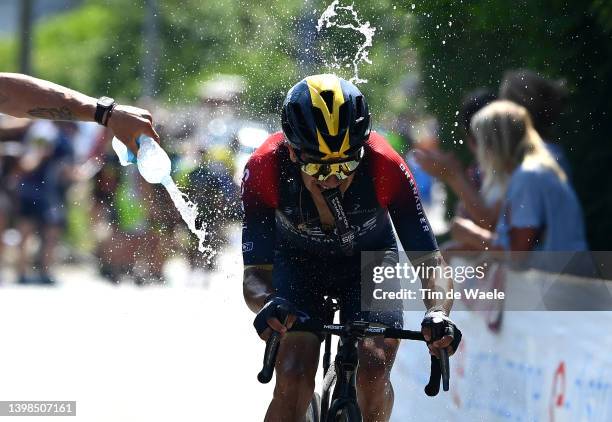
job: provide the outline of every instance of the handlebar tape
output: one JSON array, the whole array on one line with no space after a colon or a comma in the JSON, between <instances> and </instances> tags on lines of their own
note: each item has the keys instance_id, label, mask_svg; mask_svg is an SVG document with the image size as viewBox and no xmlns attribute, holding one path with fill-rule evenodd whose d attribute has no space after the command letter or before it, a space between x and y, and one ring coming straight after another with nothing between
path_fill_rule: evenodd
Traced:
<instances>
[{"instance_id":1,"label":"handlebar tape","mask_svg":"<svg viewBox=\"0 0 612 422\"><path fill-rule=\"evenodd\" d=\"M440 362L435 356L431 355L431 363L430 378L428 383L424 389L426 395L432 397L437 395L439 391L440 387L440 381L441 375Z\"/></svg>"},{"instance_id":2,"label":"handlebar tape","mask_svg":"<svg viewBox=\"0 0 612 422\"><path fill-rule=\"evenodd\" d=\"M263 362L263 366L257 377L258 381L263 384L269 383L273 374L281 338L281 334L274 330L266 343ZM287 314L283 319L282 323L285 325L287 321Z\"/></svg>"}]
</instances>

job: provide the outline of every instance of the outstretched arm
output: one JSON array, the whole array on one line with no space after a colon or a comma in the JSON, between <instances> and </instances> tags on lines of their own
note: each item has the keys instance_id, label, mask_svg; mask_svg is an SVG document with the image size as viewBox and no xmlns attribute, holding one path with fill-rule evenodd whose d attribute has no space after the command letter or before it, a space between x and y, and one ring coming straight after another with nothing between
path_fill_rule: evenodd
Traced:
<instances>
[{"instance_id":1,"label":"outstretched arm","mask_svg":"<svg viewBox=\"0 0 612 422\"><path fill-rule=\"evenodd\" d=\"M20 74L0 73L0 112L17 117L41 118L55 120L70 120L93 121L96 107L96 99L78 92L47 81Z\"/></svg>"},{"instance_id":2,"label":"outstretched arm","mask_svg":"<svg viewBox=\"0 0 612 422\"><path fill-rule=\"evenodd\" d=\"M43 80L20 74L8 73L0 73L0 112L17 117L24 117L57 120L94 121L97 99L68 88ZM153 128L151 114L147 111L136 107L117 105L114 110L108 122L108 127L113 131L114 135L135 152L137 148L135 141L138 136L142 134L149 136L159 141L159 137Z\"/></svg>"},{"instance_id":3,"label":"outstretched arm","mask_svg":"<svg viewBox=\"0 0 612 422\"><path fill-rule=\"evenodd\" d=\"M414 154L416 160L423 170L429 174L445 182L454 192L462 202L471 219L480 226L489 230L494 229L500 212L501 203L497 203L492 205L487 205L484 201L481 194L467 178L460 163L452 153L448 152L416 150Z\"/></svg>"},{"instance_id":4,"label":"outstretched arm","mask_svg":"<svg viewBox=\"0 0 612 422\"><path fill-rule=\"evenodd\" d=\"M447 183L455 193L461 200L468 213L478 225L489 230L493 230L497 223L501 207L501 200L489 207L484 201L481 195L471 183L467 179L463 173L460 172L446 179Z\"/></svg>"}]
</instances>

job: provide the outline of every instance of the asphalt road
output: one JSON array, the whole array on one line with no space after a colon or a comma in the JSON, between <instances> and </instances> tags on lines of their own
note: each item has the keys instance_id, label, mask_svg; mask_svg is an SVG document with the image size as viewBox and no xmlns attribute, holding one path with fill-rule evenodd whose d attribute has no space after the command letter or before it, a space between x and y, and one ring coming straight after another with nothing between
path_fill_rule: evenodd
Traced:
<instances>
[{"instance_id":1,"label":"asphalt road","mask_svg":"<svg viewBox=\"0 0 612 422\"><path fill-rule=\"evenodd\" d=\"M22 287L6 282L0 292L0 317L3 339L0 349L0 400L77 400L77 417L57 417L52 420L122 422L151 421L262 421L271 393L271 385L264 386L255 381L265 345L255 335L251 325L252 315L243 303L241 280L242 263L238 248L233 248L220 258L221 271L211 274L206 284L189 279L186 264L181 260L172 261L166 270L167 285L140 288L128 283L116 287L100 279L90 266L63 266L56 269L57 286L52 288Z\"/></svg>"}]
</instances>

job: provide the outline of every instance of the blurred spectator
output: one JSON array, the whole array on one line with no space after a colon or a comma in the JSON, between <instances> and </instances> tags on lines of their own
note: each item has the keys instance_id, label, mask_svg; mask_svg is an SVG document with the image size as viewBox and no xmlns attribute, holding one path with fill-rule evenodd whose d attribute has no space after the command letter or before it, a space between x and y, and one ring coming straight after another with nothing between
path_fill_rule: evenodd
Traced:
<instances>
[{"instance_id":1,"label":"blurred spectator","mask_svg":"<svg viewBox=\"0 0 612 422\"><path fill-rule=\"evenodd\" d=\"M9 141L17 141L22 140L24 136L32 121L30 119L22 118L17 118L0 113L0 141L4 142Z\"/></svg>"},{"instance_id":2,"label":"blurred spectator","mask_svg":"<svg viewBox=\"0 0 612 422\"><path fill-rule=\"evenodd\" d=\"M507 186L501 214L495 232L488 231L467 220L458 219L453 226L454 234L464 243L479 249L497 248L516 251L538 250L543 251L587 251L583 218L580 204L563 171L549 151L533 126L527 109L508 101L495 101L481 110L472 118L471 129L476 138L478 162L483 173L483 188L493 184Z\"/></svg>"},{"instance_id":3,"label":"blurred spectator","mask_svg":"<svg viewBox=\"0 0 612 422\"><path fill-rule=\"evenodd\" d=\"M87 178L100 167L91 159L90 166L75 167L75 147L79 156L86 156L95 144L94 139L109 141L113 136L97 136L98 126L84 127L79 138L76 125L72 121L97 122L109 128L113 134L135 152L137 148L135 142L139 135L144 134L160 140L152 125L152 117L148 111L134 107L115 104L111 99L96 99L62 86L21 74L0 73L0 111L14 116L63 121L56 124L39 120L30 128L26 137L26 151L19 160L20 178L17 191L19 205L17 224L21 237L17 265L18 281L22 283L37 282L53 284L48 270L52 263L55 247L67 222L66 191L71 180ZM161 268L154 259L148 260L157 250L155 240L148 232L135 238L145 245L145 259L150 262L149 268L154 277L160 277ZM29 263L28 245L34 234L38 234L41 242L38 274L27 274ZM4 195L0 195L0 206L3 214L0 220L0 230L4 231L6 223L6 201L2 201ZM19 128L12 128L10 134L16 134ZM8 137L6 128L0 135ZM113 251L112 246L103 249ZM125 250L122 245L115 249ZM124 242L130 245L135 242Z\"/></svg>"},{"instance_id":4,"label":"blurred spectator","mask_svg":"<svg viewBox=\"0 0 612 422\"><path fill-rule=\"evenodd\" d=\"M212 251L212 255L199 252L194 242L188 250L188 256L191 267L196 271L196 277L199 270L215 268L216 256L228 244L227 231L230 223L237 221L239 210L239 195L238 186L234 184L230 150L216 147L209 150L201 148L201 159L199 165L187 175L188 196L198 207L198 224L205 224L206 232L206 240L204 246Z\"/></svg>"},{"instance_id":5,"label":"blurred spectator","mask_svg":"<svg viewBox=\"0 0 612 422\"><path fill-rule=\"evenodd\" d=\"M413 137L413 142L404 157L418 186L421 198L425 205L431 206L432 202L432 192L435 182L436 184L435 176L425 170L415 158L420 153L427 154L431 152L435 154L439 149L439 125L437 119L429 118L419 122L419 136Z\"/></svg>"},{"instance_id":6,"label":"blurred spectator","mask_svg":"<svg viewBox=\"0 0 612 422\"><path fill-rule=\"evenodd\" d=\"M470 125L473 115L485 106L496 99L495 93L488 89L484 88L479 88L469 92L463 97L460 109L460 122L465 138L467 146L475 159L476 157L477 148L475 138L470 129ZM480 187L480 177L478 167L474 160L468 168L468 176L475 186Z\"/></svg>"},{"instance_id":7,"label":"blurred spectator","mask_svg":"<svg viewBox=\"0 0 612 422\"><path fill-rule=\"evenodd\" d=\"M477 225L491 230L495 228L504 191L502 186L498 184L491 184L485 187L481 186L480 170L476 163L471 164L465 171L454 153L441 151L436 149L421 149L414 152L414 159L421 169L445 182L455 193L459 199L456 215L473 220ZM471 132L469 127L472 116L483 107L495 99L495 94L485 89L478 89L467 94L463 99L460 114L467 146L476 157L476 145L474 136ZM456 244L451 247L461 249L464 245Z\"/></svg>"},{"instance_id":8,"label":"blurred spectator","mask_svg":"<svg viewBox=\"0 0 612 422\"><path fill-rule=\"evenodd\" d=\"M163 265L165 261L161 240L157 232L157 228L151 222L151 208L159 205L152 201L152 186L144 182L134 166L120 168L114 157L109 168L104 168L97 181L96 196L102 201L95 209L106 214L110 228L105 238L101 240L97 249L97 253L100 260L100 270L101 274L114 282L119 282L122 275L131 275L138 286L150 281L163 282ZM110 200L110 207L104 202Z\"/></svg>"},{"instance_id":9,"label":"blurred spectator","mask_svg":"<svg viewBox=\"0 0 612 422\"><path fill-rule=\"evenodd\" d=\"M568 94L565 81L547 79L530 70L524 69L506 71L500 86L499 93L500 99L506 99L516 103L526 108L530 114L534 127L543 139L548 149L569 178L571 178L570 166L563 148L557 143L553 142L555 129L558 124L558 120L563 112Z\"/></svg>"},{"instance_id":10,"label":"blurred spectator","mask_svg":"<svg viewBox=\"0 0 612 422\"><path fill-rule=\"evenodd\" d=\"M437 151L439 146L438 131L438 123L436 119L432 118L421 119L411 112L404 112L398 116L396 120L393 124L393 130L384 132L385 137L396 152L404 157L417 184L422 202L429 208L432 204L432 189L436 181L428 172L421 168L420 163L416 161L414 152L418 150L428 151L432 150Z\"/></svg>"},{"instance_id":11,"label":"blurred spectator","mask_svg":"<svg viewBox=\"0 0 612 422\"><path fill-rule=\"evenodd\" d=\"M56 123L40 120L32 125L26 135L26 150L20 161L21 176L17 191L19 200L19 212L18 227L21 234L21 241L17 269L19 283L32 283L54 284L48 270L53 262L55 248L66 222L66 212L65 201L67 188L73 177L74 163L72 140L76 132L76 125L70 122ZM33 234L39 234L41 242L38 260L39 273L35 275L27 275L27 268L35 266L29 265L29 255L27 247Z\"/></svg>"},{"instance_id":12,"label":"blurred spectator","mask_svg":"<svg viewBox=\"0 0 612 422\"><path fill-rule=\"evenodd\" d=\"M9 223L9 216L12 210L11 199L6 188L6 181L4 165L4 155L0 155L0 268L5 244L4 239L4 235ZM2 280L0 274L0 283Z\"/></svg>"},{"instance_id":13,"label":"blurred spectator","mask_svg":"<svg viewBox=\"0 0 612 422\"><path fill-rule=\"evenodd\" d=\"M142 109L118 106L113 111L107 129L95 123L75 126L75 122L54 123L49 120L94 120L95 99L52 83L23 75L0 73L0 109L12 114L48 120L22 120L10 125L0 124L0 141L13 140L13 144L2 142L0 165L3 175L0 185L0 234L9 233L12 244L6 259L16 262L18 281L22 283L54 283L49 271L59 239L63 240L62 249L77 246L81 257L86 258L83 252L95 251L102 274L116 282L124 275L131 276L139 284L152 280L162 280L162 269L176 242L186 240L184 225L165 191L142 182L135 166L120 168L113 152L108 152L113 133L124 140L151 128L150 114ZM251 138L255 132L266 132L261 123L239 120L238 103L245 86L242 78L223 75L202 85L201 101L193 113L168 112L166 137L170 153L176 143L173 168L183 167L187 175L183 181L191 188L190 199L198 203L201 213L198 224L206 224L208 230L207 245L217 253L228 242L226 231L239 212L238 186L233 179L238 148L241 155L249 155L256 146ZM214 257L198 252L194 243L185 248L193 269L209 269L214 266ZM250 139L246 145L239 145L237 132L246 128L242 137ZM32 259L32 246L37 246L37 259ZM4 158L5 144L13 156ZM6 232L11 226L19 229Z\"/></svg>"}]
</instances>

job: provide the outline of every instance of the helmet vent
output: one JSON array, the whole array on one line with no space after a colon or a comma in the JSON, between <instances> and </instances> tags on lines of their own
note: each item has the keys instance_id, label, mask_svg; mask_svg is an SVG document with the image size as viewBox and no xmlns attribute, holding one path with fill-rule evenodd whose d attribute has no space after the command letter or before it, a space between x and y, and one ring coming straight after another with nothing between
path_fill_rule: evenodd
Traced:
<instances>
[{"instance_id":1,"label":"helmet vent","mask_svg":"<svg viewBox=\"0 0 612 422\"><path fill-rule=\"evenodd\" d=\"M306 128L308 127L306 123L306 119L299 105L297 104L292 104L290 105L293 110L294 121L293 119L293 124Z\"/></svg>"},{"instance_id":2,"label":"helmet vent","mask_svg":"<svg viewBox=\"0 0 612 422\"><path fill-rule=\"evenodd\" d=\"M333 111L334 93L335 92L328 90L320 92L320 95L324 101L326 105L329 112L330 113L334 112Z\"/></svg>"},{"instance_id":3,"label":"helmet vent","mask_svg":"<svg viewBox=\"0 0 612 422\"><path fill-rule=\"evenodd\" d=\"M360 121L364 119L365 117L365 110L363 98L362 96L356 96L355 100L356 102L356 113L355 117L356 121Z\"/></svg>"}]
</instances>

